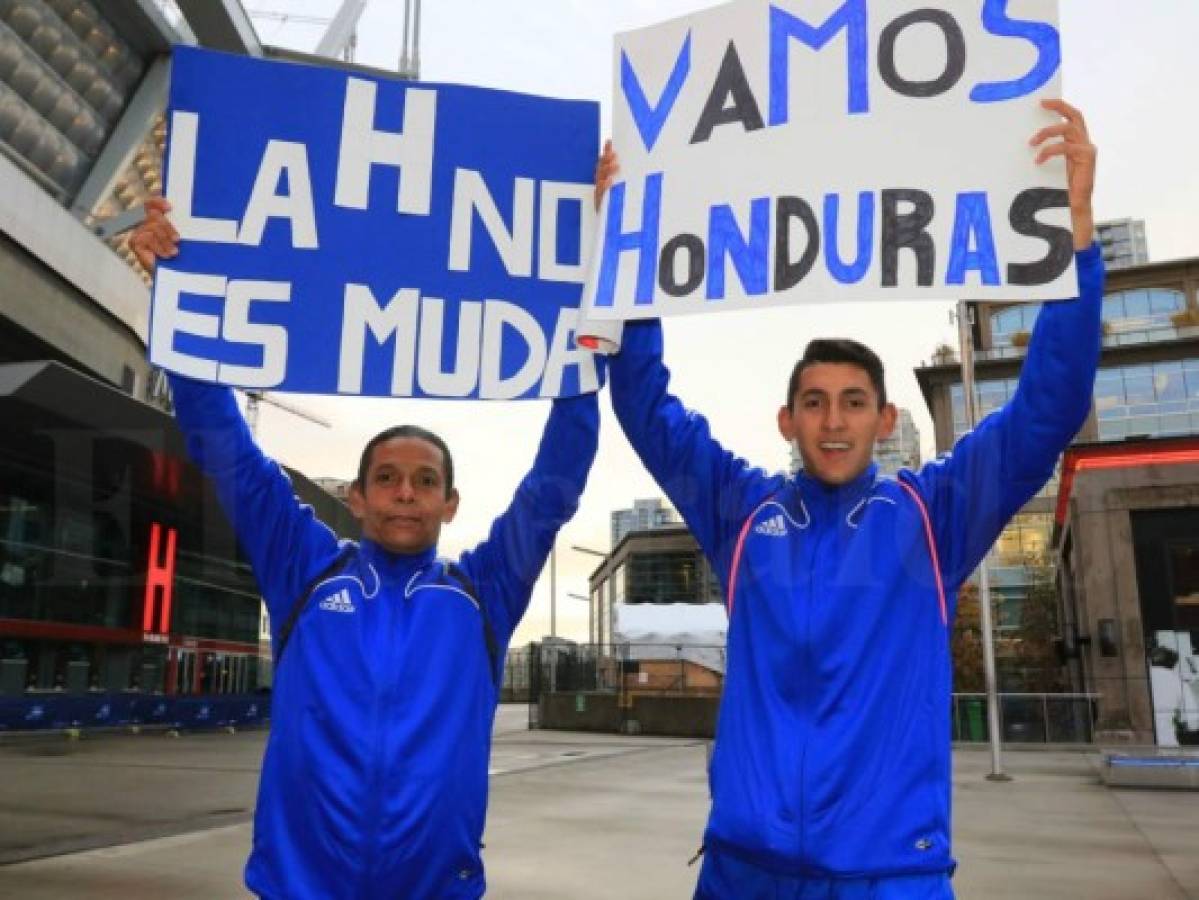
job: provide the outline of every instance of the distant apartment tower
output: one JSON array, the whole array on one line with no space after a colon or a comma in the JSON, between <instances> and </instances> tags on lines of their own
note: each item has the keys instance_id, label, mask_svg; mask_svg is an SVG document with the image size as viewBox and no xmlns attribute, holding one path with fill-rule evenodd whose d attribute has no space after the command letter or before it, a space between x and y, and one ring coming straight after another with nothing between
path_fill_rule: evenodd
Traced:
<instances>
[{"instance_id":1,"label":"distant apartment tower","mask_svg":"<svg viewBox=\"0 0 1199 900\"><path fill-rule=\"evenodd\" d=\"M613 511L611 515L611 546L615 547L629 532L653 530L678 524L681 520L675 510L667 505L659 498L635 499L632 508Z\"/></svg>"},{"instance_id":2,"label":"distant apartment tower","mask_svg":"<svg viewBox=\"0 0 1199 900\"><path fill-rule=\"evenodd\" d=\"M891 436L878 442L875 449L875 459L878 464L880 475L894 477L900 469L917 470L921 463L920 434L916 427L910 411L900 407L895 428Z\"/></svg>"},{"instance_id":3,"label":"distant apartment tower","mask_svg":"<svg viewBox=\"0 0 1199 900\"><path fill-rule=\"evenodd\" d=\"M1109 270L1147 264L1149 260L1145 225L1145 221L1126 218L1097 223L1096 228L1105 263Z\"/></svg>"}]
</instances>

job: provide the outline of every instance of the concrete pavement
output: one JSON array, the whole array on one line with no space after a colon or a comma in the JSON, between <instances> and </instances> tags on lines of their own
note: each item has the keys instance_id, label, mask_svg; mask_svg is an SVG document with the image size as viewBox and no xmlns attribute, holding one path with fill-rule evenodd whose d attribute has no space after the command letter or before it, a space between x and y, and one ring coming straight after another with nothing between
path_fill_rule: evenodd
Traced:
<instances>
[{"instance_id":1,"label":"concrete pavement","mask_svg":"<svg viewBox=\"0 0 1199 900\"><path fill-rule=\"evenodd\" d=\"M175 741L158 735L85 741L70 755L46 756L0 748L0 852L23 844L27 855L56 844L122 841L112 846L0 867L0 897L48 898L216 898L245 896L239 880L251 833L248 821L263 735L189 735ZM689 897L697 870L685 865L698 845L707 809L703 744L695 741L525 731L523 707L502 709L496 732L486 855L491 897L514 900ZM955 844L961 865L955 883L959 898L1169 900L1199 896L1199 793L1111 791L1098 782L1095 759L1080 753L1016 751L1004 757L1016 779L1008 785L986 782L988 754L967 749L955 753ZM146 834L200 825L204 830L145 840Z\"/></svg>"}]
</instances>

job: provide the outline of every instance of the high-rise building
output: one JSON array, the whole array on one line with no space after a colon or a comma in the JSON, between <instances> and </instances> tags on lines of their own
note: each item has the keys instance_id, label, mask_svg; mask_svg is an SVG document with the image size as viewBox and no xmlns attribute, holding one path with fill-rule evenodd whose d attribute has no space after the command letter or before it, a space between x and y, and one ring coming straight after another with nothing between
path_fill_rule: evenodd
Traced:
<instances>
[{"instance_id":1,"label":"high-rise building","mask_svg":"<svg viewBox=\"0 0 1199 900\"><path fill-rule=\"evenodd\" d=\"M676 511L659 498L635 499L632 508L612 511L611 516L611 544L614 548L629 532L651 530L676 525L681 521Z\"/></svg>"},{"instance_id":2,"label":"high-rise building","mask_svg":"<svg viewBox=\"0 0 1199 900\"><path fill-rule=\"evenodd\" d=\"M1199 546L1199 489L1185 492L1177 482L1155 476L1154 459L1165 460L1155 444L1193 441L1199 434L1199 258L1110 270L1103 305L1103 341L1092 412L1075 441L1077 469L1123 467L1106 494L1078 490L1078 483L1097 477L1072 471L1067 482L1058 475L1018 513L996 542L989 561L1002 690L1021 690L1021 674L1013 660L1014 636L1023 624L1023 607L1036 586L1054 581L1056 560L1069 556L1072 561L1062 615L1068 633L1061 635L1077 655L1069 670L1074 689L1101 693L1098 728L1111 734L1126 732L1146 742L1154 739L1147 671L1152 662L1148 655L1168 626L1170 603L1153 592L1167 592L1167 586L1137 579L1132 545L1158 540L1149 522L1163 506L1174 506L1175 541ZM972 304L977 408L981 417L1004 405L1013 393L1040 304ZM933 419L937 452L947 451L966 430L964 395L958 360L943 354L915 372ZM1070 526L1072 516L1093 523L1106 515L1102 549L1093 545L1099 533L1090 527ZM1179 613L1173 621L1176 628L1190 627ZM1077 542L1081 539L1093 542L1083 553ZM1199 627L1195 627L1193 647L1199 647Z\"/></svg>"},{"instance_id":3,"label":"high-rise building","mask_svg":"<svg viewBox=\"0 0 1199 900\"><path fill-rule=\"evenodd\" d=\"M917 470L921 463L920 434L915 425L910 411L904 408L899 408L896 425L892 435L876 444L874 457L879 467L880 475L894 477L900 469Z\"/></svg>"},{"instance_id":4,"label":"high-rise building","mask_svg":"<svg viewBox=\"0 0 1199 900\"><path fill-rule=\"evenodd\" d=\"M1096 223L1096 236L1101 246L1105 263L1109 271L1134 266L1144 265L1150 262L1144 221L1126 218Z\"/></svg>"}]
</instances>

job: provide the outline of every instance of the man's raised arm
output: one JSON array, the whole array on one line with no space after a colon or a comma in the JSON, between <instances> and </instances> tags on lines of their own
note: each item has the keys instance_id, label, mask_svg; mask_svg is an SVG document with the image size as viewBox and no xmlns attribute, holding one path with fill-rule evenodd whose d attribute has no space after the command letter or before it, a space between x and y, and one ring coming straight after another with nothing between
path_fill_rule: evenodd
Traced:
<instances>
[{"instance_id":1,"label":"man's raised arm","mask_svg":"<svg viewBox=\"0 0 1199 900\"><path fill-rule=\"evenodd\" d=\"M504 616L499 629L506 639L514 631L527 606L534 583L540 573L560 528L575 514L597 451L599 424L598 399L595 393L554 400L531 468L520 483L507 510L494 521L487 539L462 557L462 566L479 586L494 583L502 596L483 600L500 603L495 612Z\"/></svg>"},{"instance_id":2,"label":"man's raised arm","mask_svg":"<svg viewBox=\"0 0 1199 900\"><path fill-rule=\"evenodd\" d=\"M1044 303L1032 334L1016 391L1011 401L958 441L950 455L925 466L915 478L930 507L947 585L956 586L969 577L1008 521L1051 479L1057 460L1082 427L1090 411L1100 349L1104 272L1100 248L1095 244L1092 201L1097 155L1081 113L1061 100L1044 101L1043 106L1062 115L1062 121L1039 131L1029 143L1039 149L1037 163L1061 156L1067 160L1070 204L1080 287L1078 299Z\"/></svg>"},{"instance_id":3,"label":"man's raised arm","mask_svg":"<svg viewBox=\"0 0 1199 900\"><path fill-rule=\"evenodd\" d=\"M186 440L189 455L204 474L212 480L223 507L252 566L274 622L283 622L306 582L333 558L337 551L337 537L315 517L311 508L299 503L289 479L278 464L264 455L254 441L230 388L168 373L177 422ZM132 236L131 247L144 267L152 271L158 259L176 256L179 236L165 216L170 204L158 197L146 202L146 220Z\"/></svg>"},{"instance_id":4,"label":"man's raised arm","mask_svg":"<svg viewBox=\"0 0 1199 900\"><path fill-rule=\"evenodd\" d=\"M688 409L669 390L670 374L663 362L663 335L660 321L625 322L620 352L610 359L609 378L612 406L625 435L647 469L683 517L708 557L718 559L723 537L740 526L745 514L769 489L766 474L750 467L748 463L725 450L712 435L705 417ZM609 140L597 165L595 197L597 206L619 172L619 163Z\"/></svg>"}]
</instances>

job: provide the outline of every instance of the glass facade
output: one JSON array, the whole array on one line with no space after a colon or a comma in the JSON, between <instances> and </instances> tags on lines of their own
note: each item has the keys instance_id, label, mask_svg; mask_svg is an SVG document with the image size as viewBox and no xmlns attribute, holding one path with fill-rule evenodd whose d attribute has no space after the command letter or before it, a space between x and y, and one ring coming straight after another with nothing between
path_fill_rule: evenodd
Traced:
<instances>
[{"instance_id":1,"label":"glass facade","mask_svg":"<svg viewBox=\"0 0 1199 900\"><path fill-rule=\"evenodd\" d=\"M192 693L226 693L257 688L261 599L256 584L212 492L195 471L164 451L149 449L163 441L156 431L130 431L131 438L80 428L24 401L5 399L0 407L7 428L0 430L0 695L12 695L30 691L128 691Z\"/></svg>"},{"instance_id":2,"label":"glass facade","mask_svg":"<svg viewBox=\"0 0 1199 900\"><path fill-rule=\"evenodd\" d=\"M1018 383L1018 378L979 381L975 383L977 415L980 421L988 415L1004 406L1015 393ZM950 392L955 442L967 432L964 396L964 388L959 384L950 386ZM1049 481L1036 496L1041 497L1052 497L1056 496L1060 472L1058 467Z\"/></svg>"},{"instance_id":3,"label":"glass facade","mask_svg":"<svg viewBox=\"0 0 1199 900\"><path fill-rule=\"evenodd\" d=\"M720 599L711 595L705 564L698 551L661 551L650 553L632 553L628 561L627 594L623 601L631 604L644 603L664 604L677 603L701 603Z\"/></svg>"},{"instance_id":4,"label":"glass facade","mask_svg":"<svg viewBox=\"0 0 1199 900\"><path fill-rule=\"evenodd\" d=\"M1112 292L1104 296L1102 316L1107 336L1172 328L1174 324L1172 317L1186 309L1186 298L1182 291L1164 288L1143 289ZM1030 335L1042 304L1024 304L1005 308L990 313L992 348L1012 347L1017 334Z\"/></svg>"},{"instance_id":5,"label":"glass facade","mask_svg":"<svg viewBox=\"0 0 1199 900\"><path fill-rule=\"evenodd\" d=\"M1172 436L1199 432L1199 359L1182 360L1102 369L1098 374L1095 389L1095 403L1099 424L1099 440L1115 441L1134 436Z\"/></svg>"},{"instance_id":6,"label":"glass facade","mask_svg":"<svg viewBox=\"0 0 1199 900\"><path fill-rule=\"evenodd\" d=\"M1021 304L991 313L991 334L993 347L1012 347L1014 335L1021 333L1030 334L1042 304Z\"/></svg>"},{"instance_id":7,"label":"glass facade","mask_svg":"<svg viewBox=\"0 0 1199 900\"><path fill-rule=\"evenodd\" d=\"M1147 289L1113 292L1105 295L1103 303L1103 318L1112 332L1144 331L1167 327L1173 324L1171 316L1186 309L1186 297L1181 291L1162 288Z\"/></svg>"},{"instance_id":8,"label":"glass facade","mask_svg":"<svg viewBox=\"0 0 1199 900\"><path fill-rule=\"evenodd\" d=\"M1105 367L1098 372L1094 392L1094 402L1099 424L1099 440L1116 441L1135 436L1163 437L1199 433L1199 358L1127 366ZM1003 406L1015 391L1018 380L1012 378L977 382L976 387L980 418ZM950 391L955 441L966 431L964 392L961 385L952 385Z\"/></svg>"},{"instance_id":9,"label":"glass facade","mask_svg":"<svg viewBox=\"0 0 1199 900\"><path fill-rule=\"evenodd\" d=\"M993 562L999 566L1014 566L1041 565L1047 559L1053 526L1053 516L1048 513L1037 513L1023 512L1014 517L995 544L993 552Z\"/></svg>"}]
</instances>

